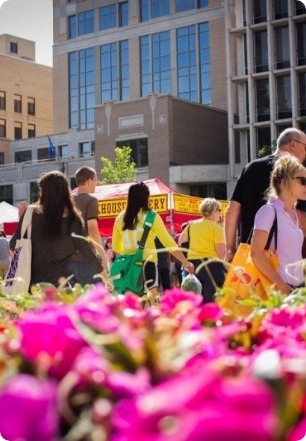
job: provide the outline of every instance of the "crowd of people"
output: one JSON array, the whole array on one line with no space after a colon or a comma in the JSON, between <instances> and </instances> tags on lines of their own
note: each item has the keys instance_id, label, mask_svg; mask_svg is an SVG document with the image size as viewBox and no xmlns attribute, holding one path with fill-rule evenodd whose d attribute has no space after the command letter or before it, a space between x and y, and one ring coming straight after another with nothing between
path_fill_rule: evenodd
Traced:
<instances>
[{"instance_id":1,"label":"crowd of people","mask_svg":"<svg viewBox=\"0 0 306 441\"><path fill-rule=\"evenodd\" d=\"M227 263L232 261L240 242L250 242L253 262L275 287L285 293L289 293L295 288L304 285L304 273L300 262L303 257L303 244L306 233L306 170L303 164L306 157L306 134L295 128L288 128L278 136L276 150L273 154L252 161L243 168L230 199L223 223L221 216L221 204L214 198L204 198L198 209L203 218L193 220L182 226L182 232L173 238L157 212L147 238L144 250L144 289L154 301L158 293L180 284L185 274L194 273L201 283L204 303L215 301L215 292L222 288L226 275ZM118 255L135 253L142 234L144 221L149 208L150 189L142 182L132 184L129 189L126 208L115 220L112 236L101 242L98 225L98 200L90 194L95 191L98 176L93 168L85 166L78 169L75 175L78 191L72 195L66 176L57 170L45 174L38 180L39 194L32 218L32 268L31 285L45 281L57 286L62 279L73 285L78 282L83 285L107 281L110 267ZM9 242L9 251L4 231L0 231L0 277L4 277L10 261L10 252L14 251L16 241L20 238L21 226L27 203L20 205L20 221L16 231ZM279 267L276 271L268 261L264 251L268 236L275 217L278 222L277 236L278 240Z\"/></svg>"}]
</instances>

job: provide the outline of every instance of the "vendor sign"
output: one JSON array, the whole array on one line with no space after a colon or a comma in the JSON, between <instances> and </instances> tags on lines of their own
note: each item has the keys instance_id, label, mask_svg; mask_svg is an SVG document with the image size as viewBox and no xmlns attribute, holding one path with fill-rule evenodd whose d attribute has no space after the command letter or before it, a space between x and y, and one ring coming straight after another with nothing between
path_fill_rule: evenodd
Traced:
<instances>
[{"instance_id":1,"label":"vendor sign","mask_svg":"<svg viewBox=\"0 0 306 441\"><path fill-rule=\"evenodd\" d=\"M194 197L192 196L187 196L179 194L173 194L174 207L174 211L177 212L191 214L199 214L199 205L203 198Z\"/></svg>"},{"instance_id":2,"label":"vendor sign","mask_svg":"<svg viewBox=\"0 0 306 441\"><path fill-rule=\"evenodd\" d=\"M189 196L178 194L173 194L174 207L174 211L176 212L190 214L199 214L199 206L203 199L204 198L192 197L194 196ZM224 217L228 203L228 201L227 200L219 200L219 201L221 205L221 213Z\"/></svg>"},{"instance_id":3,"label":"vendor sign","mask_svg":"<svg viewBox=\"0 0 306 441\"><path fill-rule=\"evenodd\" d=\"M126 208L127 201L128 200L125 198L120 199L98 200L99 214L99 218L115 217L122 211ZM150 207L154 210L159 213L164 213L168 211L168 195L152 195L150 198Z\"/></svg>"}]
</instances>

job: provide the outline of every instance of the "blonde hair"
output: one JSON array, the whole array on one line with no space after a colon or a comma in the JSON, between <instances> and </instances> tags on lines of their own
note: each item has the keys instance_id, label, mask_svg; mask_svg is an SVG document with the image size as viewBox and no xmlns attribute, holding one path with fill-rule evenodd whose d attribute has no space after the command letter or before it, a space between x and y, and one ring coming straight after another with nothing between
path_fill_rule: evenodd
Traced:
<instances>
[{"instance_id":1,"label":"blonde hair","mask_svg":"<svg viewBox=\"0 0 306 441\"><path fill-rule=\"evenodd\" d=\"M199 210L200 212L203 216L207 216L211 214L213 212L221 209L221 205L219 201L214 198L206 198L202 200L199 206Z\"/></svg>"},{"instance_id":2,"label":"blonde hair","mask_svg":"<svg viewBox=\"0 0 306 441\"><path fill-rule=\"evenodd\" d=\"M296 177L299 172L306 172L305 168L296 157L290 154L284 153L276 160L274 168L271 174L270 182L270 186L267 191L267 197L275 196L277 197L283 194L284 197L289 194L292 188L292 179Z\"/></svg>"}]
</instances>

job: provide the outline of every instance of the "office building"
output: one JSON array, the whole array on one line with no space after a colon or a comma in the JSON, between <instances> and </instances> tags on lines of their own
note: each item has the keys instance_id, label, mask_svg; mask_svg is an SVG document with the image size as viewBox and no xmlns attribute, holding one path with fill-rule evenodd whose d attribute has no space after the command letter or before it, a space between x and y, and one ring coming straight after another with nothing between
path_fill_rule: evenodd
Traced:
<instances>
[{"instance_id":1,"label":"office building","mask_svg":"<svg viewBox=\"0 0 306 441\"><path fill-rule=\"evenodd\" d=\"M150 178L158 177L175 188L189 193L226 197L226 166L228 162L227 101L225 58L225 26L223 2L218 0L178 1L131 0L127 1L74 1L54 0L54 100L55 104L54 123L55 134L70 131L93 130L93 135L84 146L80 143L78 154L95 153L97 171L101 168L101 156L113 158L115 146L129 145L133 150L133 157L142 176Z\"/></svg>"},{"instance_id":2,"label":"office building","mask_svg":"<svg viewBox=\"0 0 306 441\"><path fill-rule=\"evenodd\" d=\"M227 67L230 167L230 178L234 180L238 175L241 165L257 157L260 150L270 146L275 147L275 142L280 132L288 127L298 127L305 131L306 101L306 9L302 1L290 0L237 0L233 2L225 1L227 22L227 36L226 40L227 50ZM231 13L231 9L234 13L234 21ZM230 5L235 3L235 7Z\"/></svg>"}]
</instances>

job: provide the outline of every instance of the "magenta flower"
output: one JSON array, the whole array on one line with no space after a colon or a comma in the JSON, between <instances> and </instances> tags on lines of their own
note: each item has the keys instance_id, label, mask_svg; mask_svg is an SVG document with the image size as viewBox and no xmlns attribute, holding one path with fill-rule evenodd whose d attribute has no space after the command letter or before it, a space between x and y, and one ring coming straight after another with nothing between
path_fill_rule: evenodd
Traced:
<instances>
[{"instance_id":1,"label":"magenta flower","mask_svg":"<svg viewBox=\"0 0 306 441\"><path fill-rule=\"evenodd\" d=\"M166 315L170 315L180 308L184 308L184 310L193 310L201 305L202 299L201 295L195 294L191 292L185 292L180 289L176 288L170 291L166 291L162 297L159 306L162 313Z\"/></svg>"},{"instance_id":2,"label":"magenta flower","mask_svg":"<svg viewBox=\"0 0 306 441\"><path fill-rule=\"evenodd\" d=\"M235 379L222 379L218 373L207 369L204 362L201 369L187 369L180 374L157 386L150 391L131 400L123 400L117 407L113 419L116 432L111 441L223 441L228 438L237 441L273 441L276 429L276 421L273 397L269 389L260 381L247 377L243 377Z\"/></svg>"},{"instance_id":3,"label":"magenta flower","mask_svg":"<svg viewBox=\"0 0 306 441\"><path fill-rule=\"evenodd\" d=\"M49 372L60 378L68 372L81 349L87 345L69 315L69 311L68 307L53 304L46 305L40 310L36 312L29 312L16 324L20 331L20 351L27 359L46 367Z\"/></svg>"},{"instance_id":4,"label":"magenta flower","mask_svg":"<svg viewBox=\"0 0 306 441\"><path fill-rule=\"evenodd\" d=\"M54 441L57 437L58 418L56 406L56 384L47 380L41 380L29 375L21 374L14 377L6 384L2 388L0 392L0 433L6 440L13 441L21 440L28 441Z\"/></svg>"},{"instance_id":5,"label":"magenta flower","mask_svg":"<svg viewBox=\"0 0 306 441\"><path fill-rule=\"evenodd\" d=\"M221 320L225 317L225 313L224 312L220 307L220 306L215 303L208 303L201 306L201 308L199 314L199 318L201 322L210 321L215 323L219 320Z\"/></svg>"}]
</instances>

